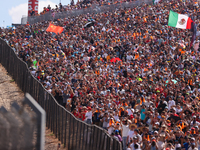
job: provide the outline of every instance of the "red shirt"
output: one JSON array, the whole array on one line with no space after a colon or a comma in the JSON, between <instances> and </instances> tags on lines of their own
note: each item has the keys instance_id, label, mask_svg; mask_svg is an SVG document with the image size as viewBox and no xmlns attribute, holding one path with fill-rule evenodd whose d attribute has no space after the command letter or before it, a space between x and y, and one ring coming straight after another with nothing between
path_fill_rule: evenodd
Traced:
<instances>
[{"instance_id":1,"label":"red shirt","mask_svg":"<svg viewBox=\"0 0 200 150\"><path fill-rule=\"evenodd\" d=\"M81 112L79 116L80 120L81 118L83 122L86 118L85 115L87 111L83 111L85 112Z\"/></svg>"},{"instance_id":2,"label":"red shirt","mask_svg":"<svg viewBox=\"0 0 200 150\"><path fill-rule=\"evenodd\" d=\"M73 115L78 118L79 115L78 112L73 112Z\"/></svg>"},{"instance_id":3,"label":"red shirt","mask_svg":"<svg viewBox=\"0 0 200 150\"><path fill-rule=\"evenodd\" d=\"M155 89L156 91L159 90L161 94L163 92L163 88L157 88Z\"/></svg>"},{"instance_id":4,"label":"red shirt","mask_svg":"<svg viewBox=\"0 0 200 150\"><path fill-rule=\"evenodd\" d=\"M115 105L119 105L120 103L120 101L113 101L117 104Z\"/></svg>"}]
</instances>

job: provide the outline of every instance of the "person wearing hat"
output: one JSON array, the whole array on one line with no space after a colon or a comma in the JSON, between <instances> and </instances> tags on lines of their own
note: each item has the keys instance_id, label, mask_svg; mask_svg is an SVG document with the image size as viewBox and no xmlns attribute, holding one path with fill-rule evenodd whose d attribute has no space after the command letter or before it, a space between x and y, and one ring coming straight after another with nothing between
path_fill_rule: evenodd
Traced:
<instances>
[{"instance_id":1,"label":"person wearing hat","mask_svg":"<svg viewBox=\"0 0 200 150\"><path fill-rule=\"evenodd\" d=\"M192 141L188 150L198 150L197 146L195 142L195 139L191 138L191 142Z\"/></svg>"},{"instance_id":2,"label":"person wearing hat","mask_svg":"<svg viewBox=\"0 0 200 150\"><path fill-rule=\"evenodd\" d=\"M161 127L160 132L165 132L167 127L165 124L162 124Z\"/></svg>"},{"instance_id":3,"label":"person wearing hat","mask_svg":"<svg viewBox=\"0 0 200 150\"><path fill-rule=\"evenodd\" d=\"M85 115L86 119L86 123L91 124L92 124L92 115L93 115L91 107L89 107L88 106L87 111Z\"/></svg>"},{"instance_id":4,"label":"person wearing hat","mask_svg":"<svg viewBox=\"0 0 200 150\"><path fill-rule=\"evenodd\" d=\"M180 143L179 143L175 145L175 150L181 150L181 148L182 148Z\"/></svg>"},{"instance_id":5,"label":"person wearing hat","mask_svg":"<svg viewBox=\"0 0 200 150\"><path fill-rule=\"evenodd\" d=\"M121 143L122 141L122 139L119 133L119 130L115 130L115 137L117 137L117 138Z\"/></svg>"},{"instance_id":6,"label":"person wearing hat","mask_svg":"<svg viewBox=\"0 0 200 150\"><path fill-rule=\"evenodd\" d=\"M197 125L193 128L195 128L195 132L198 136L199 134L199 127Z\"/></svg>"},{"instance_id":7,"label":"person wearing hat","mask_svg":"<svg viewBox=\"0 0 200 150\"><path fill-rule=\"evenodd\" d=\"M166 143L165 142L165 132L161 132L159 135L159 136L157 140L158 149L161 150L164 148Z\"/></svg>"},{"instance_id":8,"label":"person wearing hat","mask_svg":"<svg viewBox=\"0 0 200 150\"><path fill-rule=\"evenodd\" d=\"M136 127L136 125L134 124L130 124L129 128L130 126L130 130L129 130L126 142L127 146L131 141L131 139L135 136L135 132L134 131Z\"/></svg>"},{"instance_id":9,"label":"person wearing hat","mask_svg":"<svg viewBox=\"0 0 200 150\"><path fill-rule=\"evenodd\" d=\"M159 131L159 127L160 123L159 122L155 122L155 126L153 127L154 131Z\"/></svg>"}]
</instances>

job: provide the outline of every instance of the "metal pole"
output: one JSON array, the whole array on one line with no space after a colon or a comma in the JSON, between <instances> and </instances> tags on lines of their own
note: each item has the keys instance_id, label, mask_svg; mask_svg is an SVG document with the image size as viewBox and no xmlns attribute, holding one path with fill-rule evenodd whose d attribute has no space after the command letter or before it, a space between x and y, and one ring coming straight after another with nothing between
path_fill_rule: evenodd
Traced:
<instances>
[{"instance_id":1,"label":"metal pole","mask_svg":"<svg viewBox=\"0 0 200 150\"><path fill-rule=\"evenodd\" d=\"M38 125L38 130L37 135L38 133L37 137L38 135L37 141L37 145L36 149L39 150L44 150L45 136L45 126L46 114L43 108L34 100L30 94L26 93L25 96L24 103L27 103L34 111L37 115Z\"/></svg>"}]
</instances>

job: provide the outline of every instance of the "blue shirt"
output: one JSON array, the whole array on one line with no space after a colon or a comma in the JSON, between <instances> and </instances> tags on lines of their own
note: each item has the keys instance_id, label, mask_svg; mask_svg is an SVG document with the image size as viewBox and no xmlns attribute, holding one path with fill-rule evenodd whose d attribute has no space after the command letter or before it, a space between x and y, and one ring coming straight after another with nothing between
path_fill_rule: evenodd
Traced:
<instances>
[{"instance_id":1,"label":"blue shirt","mask_svg":"<svg viewBox=\"0 0 200 150\"><path fill-rule=\"evenodd\" d=\"M145 109L141 109L141 113L140 111L141 116L141 120L144 120L145 118L145 114L142 112L145 112Z\"/></svg>"},{"instance_id":2,"label":"blue shirt","mask_svg":"<svg viewBox=\"0 0 200 150\"><path fill-rule=\"evenodd\" d=\"M189 143L185 143L183 144L185 149L186 150L188 150L189 146Z\"/></svg>"}]
</instances>

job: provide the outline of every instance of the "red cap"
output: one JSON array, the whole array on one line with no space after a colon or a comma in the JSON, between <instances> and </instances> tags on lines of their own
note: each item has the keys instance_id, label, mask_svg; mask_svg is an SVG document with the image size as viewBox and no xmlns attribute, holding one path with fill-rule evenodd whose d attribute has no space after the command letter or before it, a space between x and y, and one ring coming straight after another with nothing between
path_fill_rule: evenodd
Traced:
<instances>
[{"instance_id":1,"label":"red cap","mask_svg":"<svg viewBox=\"0 0 200 150\"><path fill-rule=\"evenodd\" d=\"M156 140L154 138L152 141L156 142Z\"/></svg>"},{"instance_id":2,"label":"red cap","mask_svg":"<svg viewBox=\"0 0 200 150\"><path fill-rule=\"evenodd\" d=\"M133 115L130 115L130 119L133 119L134 118Z\"/></svg>"}]
</instances>

